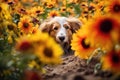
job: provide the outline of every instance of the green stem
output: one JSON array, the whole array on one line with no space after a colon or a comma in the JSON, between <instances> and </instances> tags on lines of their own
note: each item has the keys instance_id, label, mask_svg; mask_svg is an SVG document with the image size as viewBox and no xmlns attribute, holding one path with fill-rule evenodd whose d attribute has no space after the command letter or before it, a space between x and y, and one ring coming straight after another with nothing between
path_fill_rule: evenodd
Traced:
<instances>
[{"instance_id":1,"label":"green stem","mask_svg":"<svg viewBox=\"0 0 120 80\"><path fill-rule=\"evenodd\" d=\"M89 64L92 59L96 53L98 57L99 57L105 53L104 51L99 48L95 49L94 51L90 56L87 61L87 64Z\"/></svg>"}]
</instances>

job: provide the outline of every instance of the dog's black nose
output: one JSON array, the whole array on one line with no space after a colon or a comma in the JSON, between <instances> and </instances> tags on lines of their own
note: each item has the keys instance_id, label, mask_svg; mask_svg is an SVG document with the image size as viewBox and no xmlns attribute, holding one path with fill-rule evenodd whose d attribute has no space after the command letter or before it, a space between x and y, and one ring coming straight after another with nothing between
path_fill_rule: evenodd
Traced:
<instances>
[{"instance_id":1,"label":"dog's black nose","mask_svg":"<svg viewBox=\"0 0 120 80\"><path fill-rule=\"evenodd\" d=\"M62 36L58 38L62 41L64 41L65 37L63 36Z\"/></svg>"}]
</instances>

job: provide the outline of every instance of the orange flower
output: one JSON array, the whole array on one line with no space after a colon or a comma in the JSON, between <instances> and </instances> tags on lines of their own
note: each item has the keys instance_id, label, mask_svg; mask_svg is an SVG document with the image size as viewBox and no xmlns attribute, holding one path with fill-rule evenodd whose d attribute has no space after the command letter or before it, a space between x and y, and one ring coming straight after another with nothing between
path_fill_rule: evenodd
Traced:
<instances>
[{"instance_id":1,"label":"orange flower","mask_svg":"<svg viewBox=\"0 0 120 80\"><path fill-rule=\"evenodd\" d=\"M35 25L37 26L33 27L32 34L34 34L38 32L39 31L38 27L39 29L39 25Z\"/></svg>"},{"instance_id":2,"label":"orange flower","mask_svg":"<svg viewBox=\"0 0 120 80\"><path fill-rule=\"evenodd\" d=\"M91 13L95 11L96 9L96 4L94 3L90 3L89 8L88 8L90 12L91 10Z\"/></svg>"},{"instance_id":3,"label":"orange flower","mask_svg":"<svg viewBox=\"0 0 120 80\"><path fill-rule=\"evenodd\" d=\"M19 39L16 44L16 46L15 46L17 51L24 52L32 52L33 50L33 44L32 43L27 36L24 36L20 38Z\"/></svg>"},{"instance_id":4,"label":"orange flower","mask_svg":"<svg viewBox=\"0 0 120 80\"><path fill-rule=\"evenodd\" d=\"M88 8L86 8L82 11L81 16L87 18L88 18L88 14L89 14Z\"/></svg>"},{"instance_id":5,"label":"orange flower","mask_svg":"<svg viewBox=\"0 0 120 80\"><path fill-rule=\"evenodd\" d=\"M88 6L87 2L82 2L80 5L81 8L83 9L88 8Z\"/></svg>"},{"instance_id":6,"label":"orange flower","mask_svg":"<svg viewBox=\"0 0 120 80\"><path fill-rule=\"evenodd\" d=\"M66 12L66 6L62 6L60 9L61 14L62 13Z\"/></svg>"},{"instance_id":7,"label":"orange flower","mask_svg":"<svg viewBox=\"0 0 120 80\"><path fill-rule=\"evenodd\" d=\"M112 50L110 52L106 53L107 54L103 56L101 60L103 64L102 67L104 70L110 70L114 72L120 72L120 48L118 51Z\"/></svg>"},{"instance_id":8,"label":"orange flower","mask_svg":"<svg viewBox=\"0 0 120 80\"><path fill-rule=\"evenodd\" d=\"M36 7L32 7L32 9L28 10L29 15L33 16L31 17L36 17L40 15L44 14L44 8L41 6L36 6L38 7L34 6Z\"/></svg>"},{"instance_id":9,"label":"orange flower","mask_svg":"<svg viewBox=\"0 0 120 80\"><path fill-rule=\"evenodd\" d=\"M57 4L53 1L49 0L47 0L47 8L54 8L56 5Z\"/></svg>"},{"instance_id":10,"label":"orange flower","mask_svg":"<svg viewBox=\"0 0 120 80\"><path fill-rule=\"evenodd\" d=\"M33 23L30 22L30 17L26 16L25 16L21 18L19 23L18 24L19 29L20 28L22 32L27 34L30 33L31 33L33 27Z\"/></svg>"},{"instance_id":11,"label":"orange flower","mask_svg":"<svg viewBox=\"0 0 120 80\"><path fill-rule=\"evenodd\" d=\"M77 33L73 34L73 39L71 43L72 49L75 50L75 55L78 56L83 59L88 59L91 54L95 49L94 47L91 47L90 43L86 42L87 34L86 36L85 31L79 30Z\"/></svg>"},{"instance_id":12,"label":"orange flower","mask_svg":"<svg viewBox=\"0 0 120 80\"><path fill-rule=\"evenodd\" d=\"M58 11L54 10L52 11L48 14L48 17L52 17L59 16L60 15Z\"/></svg>"},{"instance_id":13,"label":"orange flower","mask_svg":"<svg viewBox=\"0 0 120 80\"><path fill-rule=\"evenodd\" d=\"M36 10L34 10L36 14L43 14L44 12L44 11L43 7L38 6L38 7L33 8Z\"/></svg>"},{"instance_id":14,"label":"orange flower","mask_svg":"<svg viewBox=\"0 0 120 80\"><path fill-rule=\"evenodd\" d=\"M110 2L109 0L109 5L108 6L109 12L113 13L111 14L116 14L120 15L120 1L118 0L111 0Z\"/></svg>"},{"instance_id":15,"label":"orange flower","mask_svg":"<svg viewBox=\"0 0 120 80\"><path fill-rule=\"evenodd\" d=\"M119 41L119 25L120 27L118 20L116 18L109 16L100 16L95 18L94 18L92 22L89 21L89 22L86 27L87 27L88 33L89 34L90 34L88 39L89 39L92 45L99 47L101 47L106 50L109 50L114 46L112 45Z\"/></svg>"},{"instance_id":16,"label":"orange flower","mask_svg":"<svg viewBox=\"0 0 120 80\"><path fill-rule=\"evenodd\" d=\"M41 75L36 71L30 70L26 70L24 71L23 80L42 80Z\"/></svg>"}]
</instances>

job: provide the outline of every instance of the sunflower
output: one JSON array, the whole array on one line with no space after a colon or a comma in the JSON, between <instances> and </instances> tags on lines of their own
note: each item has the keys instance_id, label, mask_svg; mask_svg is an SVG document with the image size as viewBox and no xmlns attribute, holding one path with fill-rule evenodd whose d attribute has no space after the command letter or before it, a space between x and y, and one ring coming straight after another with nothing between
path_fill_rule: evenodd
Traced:
<instances>
[{"instance_id":1,"label":"sunflower","mask_svg":"<svg viewBox=\"0 0 120 80\"><path fill-rule=\"evenodd\" d=\"M51 18L52 16L52 18L56 16L57 16L61 15L59 13L59 11L53 10L48 14L48 18L49 16Z\"/></svg>"},{"instance_id":2,"label":"sunflower","mask_svg":"<svg viewBox=\"0 0 120 80\"><path fill-rule=\"evenodd\" d=\"M32 16L32 17L36 17L40 15L44 14L44 8L41 6L36 6L38 7L34 6L36 7L31 7L33 8L28 10L28 14Z\"/></svg>"},{"instance_id":3,"label":"sunflower","mask_svg":"<svg viewBox=\"0 0 120 80\"><path fill-rule=\"evenodd\" d=\"M36 7L32 7L31 9L27 9L28 16L29 15L33 17L36 17L36 12L35 14Z\"/></svg>"},{"instance_id":4,"label":"sunflower","mask_svg":"<svg viewBox=\"0 0 120 80\"><path fill-rule=\"evenodd\" d=\"M101 59L102 64L102 68L105 70L110 70L114 72L119 73L120 71L120 48L118 51L112 50L105 54Z\"/></svg>"},{"instance_id":5,"label":"sunflower","mask_svg":"<svg viewBox=\"0 0 120 80\"><path fill-rule=\"evenodd\" d=\"M35 14L40 15L44 13L44 8L40 6L34 8Z\"/></svg>"},{"instance_id":6,"label":"sunflower","mask_svg":"<svg viewBox=\"0 0 120 80\"><path fill-rule=\"evenodd\" d=\"M109 16L104 15L106 16L93 17L95 18L91 21L89 21L89 22L86 27L87 27L86 29L90 37L86 39L89 39L92 45L96 46L97 47L101 47L102 49L109 50L112 48L113 44L117 43L119 40L119 26L120 26L118 21L119 20L113 17Z\"/></svg>"},{"instance_id":7,"label":"sunflower","mask_svg":"<svg viewBox=\"0 0 120 80\"><path fill-rule=\"evenodd\" d=\"M39 46L44 44L40 44L44 42L42 41L44 41L46 36L44 35L41 39L42 33L39 31L35 32L37 33L26 35L20 36L20 38L17 38L16 42L17 40L16 45L15 47L17 51L22 52L26 52L35 53L35 48L39 47ZM45 36L45 37L44 38L44 36Z\"/></svg>"},{"instance_id":8,"label":"sunflower","mask_svg":"<svg viewBox=\"0 0 120 80\"><path fill-rule=\"evenodd\" d=\"M43 33L40 34L36 33L37 36L38 38L39 36L38 40L34 38L37 37L35 36L33 37L34 41L38 43L36 44L40 44L37 46L36 46L35 50L36 48L36 53L35 51L36 54L39 58L41 62L45 63L49 63L53 64L61 62L61 56L63 52L63 51L59 44L57 44L54 40L54 39L49 36L47 35L49 34Z\"/></svg>"},{"instance_id":9,"label":"sunflower","mask_svg":"<svg viewBox=\"0 0 120 80\"><path fill-rule=\"evenodd\" d=\"M57 4L53 1L49 0L47 0L47 4L46 2L47 6L46 7L50 9L50 8L54 8L56 5Z\"/></svg>"},{"instance_id":10,"label":"sunflower","mask_svg":"<svg viewBox=\"0 0 120 80\"><path fill-rule=\"evenodd\" d=\"M10 22L8 23L7 24L7 29L10 31L16 31L17 27L16 24L15 24L11 22Z\"/></svg>"},{"instance_id":11,"label":"sunflower","mask_svg":"<svg viewBox=\"0 0 120 80\"><path fill-rule=\"evenodd\" d=\"M61 8L60 6L60 12L62 13L66 12L67 8L66 10L66 6L62 6Z\"/></svg>"},{"instance_id":12,"label":"sunflower","mask_svg":"<svg viewBox=\"0 0 120 80\"><path fill-rule=\"evenodd\" d=\"M21 37L17 39L16 46L15 45L16 50L22 53L30 53L34 52L33 45L30 39L30 37L25 35L26 36L21 36Z\"/></svg>"},{"instance_id":13,"label":"sunflower","mask_svg":"<svg viewBox=\"0 0 120 80\"><path fill-rule=\"evenodd\" d=\"M20 52L21 53L27 53L35 55L38 59L39 57L40 62L45 63L49 63L53 64L57 63L56 64L61 62L61 56L63 53L63 51L60 45L55 42L53 38L48 35L47 33L43 33L39 31L35 32L37 33L22 36L19 38L17 40L16 47L15 45L16 50Z\"/></svg>"},{"instance_id":14,"label":"sunflower","mask_svg":"<svg viewBox=\"0 0 120 80\"><path fill-rule=\"evenodd\" d=\"M33 26L32 34L34 34L38 32L39 30L39 25L36 24L34 28Z\"/></svg>"},{"instance_id":15,"label":"sunflower","mask_svg":"<svg viewBox=\"0 0 120 80\"><path fill-rule=\"evenodd\" d=\"M13 43L15 40L17 36L18 38L19 34L20 34L16 24L15 24L11 22L6 22L6 28L5 28L8 35L7 34L8 38L8 42L11 43Z\"/></svg>"},{"instance_id":16,"label":"sunflower","mask_svg":"<svg viewBox=\"0 0 120 80\"><path fill-rule=\"evenodd\" d=\"M81 2L80 7L83 9L88 8L88 6L87 2Z\"/></svg>"},{"instance_id":17,"label":"sunflower","mask_svg":"<svg viewBox=\"0 0 120 80\"><path fill-rule=\"evenodd\" d=\"M17 12L22 15L27 15L28 14L25 8L22 7L20 8L21 7L17 8Z\"/></svg>"},{"instance_id":18,"label":"sunflower","mask_svg":"<svg viewBox=\"0 0 120 80\"><path fill-rule=\"evenodd\" d=\"M90 3L88 9L92 14L94 11L96 11L96 4L94 3Z\"/></svg>"},{"instance_id":19,"label":"sunflower","mask_svg":"<svg viewBox=\"0 0 120 80\"><path fill-rule=\"evenodd\" d=\"M120 1L118 0L111 0L110 2L109 0L108 8L109 12L113 14L117 14L120 15Z\"/></svg>"},{"instance_id":20,"label":"sunflower","mask_svg":"<svg viewBox=\"0 0 120 80\"><path fill-rule=\"evenodd\" d=\"M62 50L61 48L60 50L60 46L59 46L54 43L49 43L51 44L46 44L46 45L38 48L38 52L36 52L39 58L40 58L40 62L41 60L43 63L47 63L54 64L62 62L61 61L61 56L62 52L61 54ZM52 45L53 45L53 46L52 47Z\"/></svg>"},{"instance_id":21,"label":"sunflower","mask_svg":"<svg viewBox=\"0 0 120 80\"><path fill-rule=\"evenodd\" d=\"M89 14L88 8L86 8L81 12L81 16L87 18L88 18L88 14Z\"/></svg>"},{"instance_id":22,"label":"sunflower","mask_svg":"<svg viewBox=\"0 0 120 80\"><path fill-rule=\"evenodd\" d=\"M85 31L81 29L82 30L80 30L74 34L73 35L73 40L71 42L72 49L75 50L75 56L78 56L83 59L88 59L91 54L95 49L95 48L90 46L92 45L88 42L86 42L86 40L87 36L86 31Z\"/></svg>"},{"instance_id":23,"label":"sunflower","mask_svg":"<svg viewBox=\"0 0 120 80\"><path fill-rule=\"evenodd\" d=\"M20 36L20 31L18 29L17 25L14 23L10 21L11 22L6 22L6 28L7 26L6 30L8 34L11 32L13 32L13 35L16 37Z\"/></svg>"},{"instance_id":24,"label":"sunflower","mask_svg":"<svg viewBox=\"0 0 120 80\"><path fill-rule=\"evenodd\" d=\"M33 23L29 22L31 21L31 18L27 16L23 16L20 20L20 23L19 21L18 26L22 32L26 34L31 33L33 27Z\"/></svg>"}]
</instances>

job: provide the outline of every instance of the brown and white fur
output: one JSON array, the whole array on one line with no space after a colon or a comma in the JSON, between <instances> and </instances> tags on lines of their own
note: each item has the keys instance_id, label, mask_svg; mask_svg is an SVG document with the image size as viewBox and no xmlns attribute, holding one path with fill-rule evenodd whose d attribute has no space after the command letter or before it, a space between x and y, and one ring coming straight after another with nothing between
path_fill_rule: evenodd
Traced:
<instances>
[{"instance_id":1,"label":"brown and white fur","mask_svg":"<svg viewBox=\"0 0 120 80\"><path fill-rule=\"evenodd\" d=\"M82 24L78 19L74 18L60 17L56 17L52 18L44 22L40 25L40 29L44 32L50 33L48 34L53 37L57 43L59 43L62 47L64 49L65 53L70 53L71 49L70 45L72 37L72 34L76 32L76 30L78 30Z\"/></svg>"}]
</instances>

